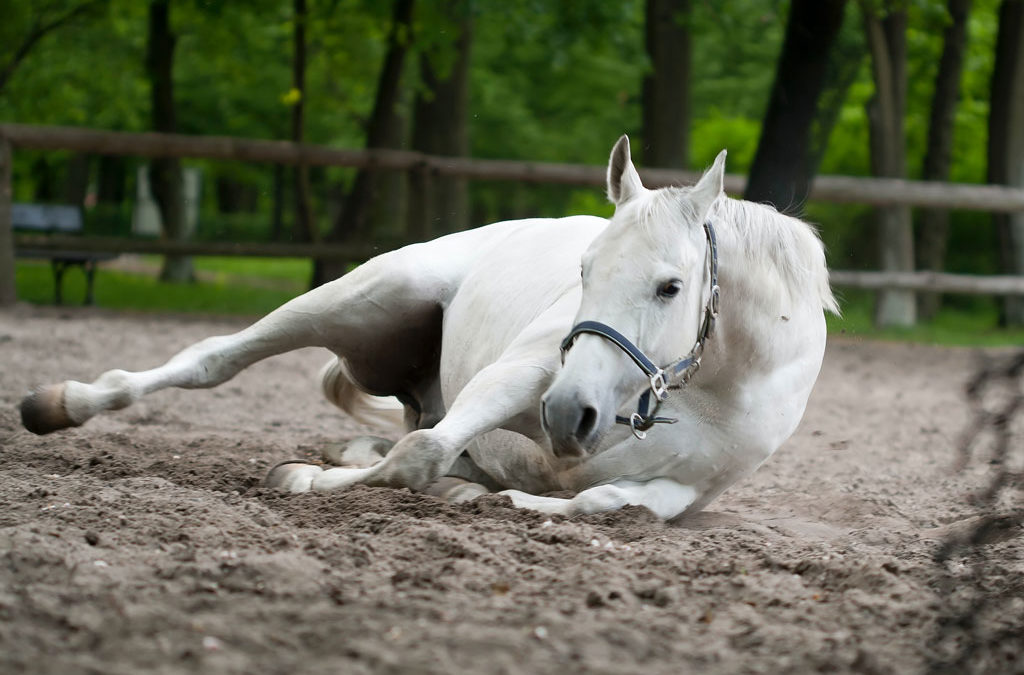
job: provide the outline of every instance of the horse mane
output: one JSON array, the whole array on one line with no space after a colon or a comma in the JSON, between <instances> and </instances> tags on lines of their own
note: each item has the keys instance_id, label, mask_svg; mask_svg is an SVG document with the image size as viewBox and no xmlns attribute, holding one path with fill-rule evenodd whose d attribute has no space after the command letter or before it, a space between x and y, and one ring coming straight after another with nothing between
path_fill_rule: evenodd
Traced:
<instances>
[{"instance_id":1,"label":"horse mane","mask_svg":"<svg viewBox=\"0 0 1024 675\"><path fill-rule=\"evenodd\" d=\"M711 210L723 224L723 238L730 238L729 247L734 255L738 253L744 256L746 263L751 266L764 265L766 261L770 261L791 294L814 293L820 301L823 309L839 315L840 309L831 289L823 244L816 228L803 220L780 213L772 206L721 196Z\"/></svg>"},{"instance_id":2,"label":"horse mane","mask_svg":"<svg viewBox=\"0 0 1024 675\"><path fill-rule=\"evenodd\" d=\"M753 276L762 273L762 279L777 278L787 295L796 298L813 292L823 309L839 315L839 308L830 286L823 245L816 229L802 220L780 213L772 206L730 198L722 194L714 203L709 214L716 231L723 264L734 269L743 269ZM648 232L657 236L654 223L682 219L686 222L696 222L700 217L690 199L685 198L689 188L665 188L649 192L639 220ZM737 256L742 256L742 264L734 263Z\"/></svg>"}]
</instances>

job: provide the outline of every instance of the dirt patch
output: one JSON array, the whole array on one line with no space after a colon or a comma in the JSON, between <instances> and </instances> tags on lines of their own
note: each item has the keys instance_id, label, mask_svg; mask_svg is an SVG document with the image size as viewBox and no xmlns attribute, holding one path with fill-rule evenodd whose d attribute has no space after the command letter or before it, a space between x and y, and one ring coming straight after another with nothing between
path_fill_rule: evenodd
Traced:
<instances>
[{"instance_id":1,"label":"dirt patch","mask_svg":"<svg viewBox=\"0 0 1024 675\"><path fill-rule=\"evenodd\" d=\"M955 474L956 442L968 417L960 394L977 358L966 350L834 340L803 423L794 437L751 478L684 523L663 524L641 509L570 520L514 510L502 497L486 497L457 508L409 491L359 488L337 494L285 495L257 486L267 468L282 459L316 451L321 444L371 431L343 417L320 397L316 375L326 353L307 349L263 362L213 391L163 391L126 410L91 420L85 427L39 438L20 429L15 405L30 386L72 378L90 381L104 370L150 368L198 338L237 331L239 321L143 317L84 310L18 309L0 315L0 671L7 673L399 673L440 673L919 672L937 668L963 651L969 633L986 641L970 661L977 672L1024 671L1024 550L1019 525L985 543L985 594L1006 599L998 612L978 610L965 625L961 610L980 597L967 576L976 561L964 553L937 564L934 555L948 534L970 526L977 514L968 497L985 485L989 468L982 453L963 471Z\"/></svg>"}]
</instances>

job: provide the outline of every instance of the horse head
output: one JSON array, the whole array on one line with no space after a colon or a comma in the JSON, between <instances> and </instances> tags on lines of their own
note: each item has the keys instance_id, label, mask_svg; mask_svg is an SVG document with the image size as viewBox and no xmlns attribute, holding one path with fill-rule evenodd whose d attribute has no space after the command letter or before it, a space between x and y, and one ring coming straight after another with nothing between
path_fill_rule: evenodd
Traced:
<instances>
[{"instance_id":1,"label":"horse head","mask_svg":"<svg viewBox=\"0 0 1024 675\"><path fill-rule=\"evenodd\" d=\"M623 135L612 150L607 175L608 194L616 209L611 221L582 256L582 297L574 328L563 344L563 366L541 400L541 417L555 454L563 458L593 453L613 424L630 418L617 417L619 410L637 400L638 392L651 389L646 398L664 399L667 375L657 364L674 363L683 374L682 364L693 369L693 359L679 358L689 350L698 359L717 312L717 297L714 229L705 225L713 205L723 191L725 150L693 188L645 189L632 162L628 138ZM655 417L636 414L629 423L639 438Z\"/></svg>"}]
</instances>

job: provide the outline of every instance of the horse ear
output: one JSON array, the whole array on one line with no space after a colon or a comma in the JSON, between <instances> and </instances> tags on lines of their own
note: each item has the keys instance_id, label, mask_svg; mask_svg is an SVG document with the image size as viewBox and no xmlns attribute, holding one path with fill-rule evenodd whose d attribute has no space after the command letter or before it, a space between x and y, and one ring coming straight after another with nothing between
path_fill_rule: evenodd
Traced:
<instances>
[{"instance_id":1,"label":"horse ear","mask_svg":"<svg viewBox=\"0 0 1024 675\"><path fill-rule=\"evenodd\" d=\"M644 189L640 177L631 160L629 137L623 134L617 142L611 152L607 174L607 187L609 199L616 205L626 202Z\"/></svg>"},{"instance_id":2,"label":"horse ear","mask_svg":"<svg viewBox=\"0 0 1024 675\"><path fill-rule=\"evenodd\" d=\"M712 165L704 174L690 192L690 197L694 202L699 213L705 214L717 198L724 192L724 172L727 150L723 149L717 156Z\"/></svg>"}]
</instances>

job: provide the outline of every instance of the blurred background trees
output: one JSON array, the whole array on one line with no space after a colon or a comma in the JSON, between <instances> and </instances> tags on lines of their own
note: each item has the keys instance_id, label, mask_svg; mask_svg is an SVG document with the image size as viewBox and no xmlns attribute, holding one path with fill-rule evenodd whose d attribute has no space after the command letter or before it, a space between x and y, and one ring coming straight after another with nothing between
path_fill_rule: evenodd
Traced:
<instances>
[{"instance_id":1,"label":"blurred background trees","mask_svg":"<svg viewBox=\"0 0 1024 675\"><path fill-rule=\"evenodd\" d=\"M0 120L138 131L158 130L300 141L340 146L412 149L433 154L603 164L617 135L630 133L642 165L701 169L724 147L729 149L729 172L750 175L746 196L820 223L833 267L848 269L939 269L971 273L1024 272L1023 217L808 203L807 189L815 172L1022 185L1024 133L1024 0L634 0L568 3L551 0L154 0L12 0L0 26ZM202 172L197 237L213 239L339 241L362 237L419 239L504 218L611 212L597 190L462 181L427 174L184 161ZM14 169L16 200L82 203L91 233L127 234L140 163L133 159L18 152ZM880 293L875 315L881 323L902 324L933 315L943 304L973 306L995 301ZM181 166L154 162L151 183L169 236L180 236ZM1004 323L1024 323L1024 308L1019 301L998 306ZM167 261L164 277L190 279L188 263ZM315 283L341 272L325 268L314 271Z\"/></svg>"}]
</instances>

